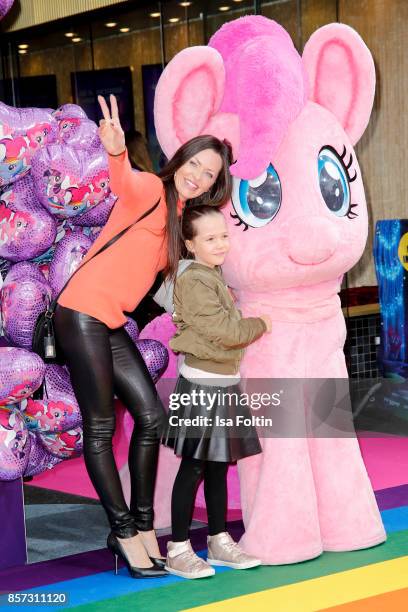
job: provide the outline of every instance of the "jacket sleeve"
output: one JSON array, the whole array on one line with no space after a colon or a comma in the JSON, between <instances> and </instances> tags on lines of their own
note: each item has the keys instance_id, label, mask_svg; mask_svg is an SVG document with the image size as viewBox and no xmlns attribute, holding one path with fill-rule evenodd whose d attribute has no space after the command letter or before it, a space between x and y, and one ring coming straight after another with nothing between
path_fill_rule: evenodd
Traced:
<instances>
[{"instance_id":1,"label":"jacket sleeve","mask_svg":"<svg viewBox=\"0 0 408 612\"><path fill-rule=\"evenodd\" d=\"M234 321L220 303L216 290L198 279L185 284L180 296L182 307L182 319L194 329L219 346L226 348L243 348L255 341L267 330L266 325L262 319L257 317L249 317Z\"/></svg>"},{"instance_id":2,"label":"jacket sleeve","mask_svg":"<svg viewBox=\"0 0 408 612\"><path fill-rule=\"evenodd\" d=\"M146 202L150 201L155 202L160 198L163 188L163 184L160 178L152 173L134 171L131 166L126 149L121 155L117 156L108 155L110 186L112 192L117 195L123 205L132 207L132 211L143 213L146 209Z\"/></svg>"}]
</instances>

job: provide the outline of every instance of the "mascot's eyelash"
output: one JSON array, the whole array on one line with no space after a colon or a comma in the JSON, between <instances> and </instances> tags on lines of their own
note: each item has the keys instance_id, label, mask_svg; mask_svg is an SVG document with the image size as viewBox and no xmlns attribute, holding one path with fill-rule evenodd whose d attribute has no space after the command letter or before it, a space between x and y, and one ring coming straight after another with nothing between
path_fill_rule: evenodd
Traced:
<instances>
[{"instance_id":1,"label":"mascot's eyelash","mask_svg":"<svg viewBox=\"0 0 408 612\"><path fill-rule=\"evenodd\" d=\"M352 209L358 206L357 204L350 204L350 207L348 212L346 215L349 219L353 219L357 217L358 215L359 214L355 212L354 213Z\"/></svg>"},{"instance_id":2,"label":"mascot's eyelash","mask_svg":"<svg viewBox=\"0 0 408 612\"><path fill-rule=\"evenodd\" d=\"M346 172L350 183L356 180L357 176L357 172L354 168L354 176L351 177L349 171L352 165L353 161L353 156L350 152L350 157L348 163L345 162L345 158L347 153L347 150L345 145L343 145L343 151L341 155L339 153L339 156L341 159L343 163L344 168Z\"/></svg>"},{"instance_id":3,"label":"mascot's eyelash","mask_svg":"<svg viewBox=\"0 0 408 612\"><path fill-rule=\"evenodd\" d=\"M238 223L234 224L237 226L243 225L245 226L243 231L247 231L249 227L238 215L230 213L230 216L233 218L238 220Z\"/></svg>"}]
</instances>

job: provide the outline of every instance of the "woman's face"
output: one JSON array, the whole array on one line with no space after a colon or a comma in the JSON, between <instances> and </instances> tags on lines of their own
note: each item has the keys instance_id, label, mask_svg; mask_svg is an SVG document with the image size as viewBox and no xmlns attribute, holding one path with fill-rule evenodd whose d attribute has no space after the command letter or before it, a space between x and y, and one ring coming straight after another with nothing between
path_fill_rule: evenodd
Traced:
<instances>
[{"instance_id":1,"label":"woman's face","mask_svg":"<svg viewBox=\"0 0 408 612\"><path fill-rule=\"evenodd\" d=\"M180 200L184 202L187 200L195 198L210 190L216 181L222 167L222 157L212 149L204 149L193 156L177 170L174 176L174 181Z\"/></svg>"}]
</instances>

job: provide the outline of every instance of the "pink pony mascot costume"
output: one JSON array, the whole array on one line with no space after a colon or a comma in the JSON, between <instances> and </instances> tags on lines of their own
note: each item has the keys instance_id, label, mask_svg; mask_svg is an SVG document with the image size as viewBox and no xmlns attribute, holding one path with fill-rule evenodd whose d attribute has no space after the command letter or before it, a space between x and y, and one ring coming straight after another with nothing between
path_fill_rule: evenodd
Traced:
<instances>
[{"instance_id":1,"label":"pink pony mascot costume","mask_svg":"<svg viewBox=\"0 0 408 612\"><path fill-rule=\"evenodd\" d=\"M255 15L227 23L211 39L208 47L193 47L180 52L165 69L156 90L155 115L157 135L167 157L192 136L209 133L232 142L236 161L231 168L234 179L233 201L223 209L230 231L232 249L223 268L226 280L236 294L244 316L271 315L272 331L246 350L240 373L247 379L333 379L348 378L343 351L346 330L338 296L342 275L360 259L367 238L367 211L361 174L353 147L363 134L370 116L375 91L375 74L372 56L359 35L347 25L333 24L320 28L310 37L301 58L286 31L275 22ZM239 462L241 504L246 532L240 544L267 564L284 564L310 559L325 551L343 551L371 547L384 541L386 536L356 437L304 437L262 439L263 453ZM306 407L299 404L299 419L303 419Z\"/></svg>"}]
</instances>

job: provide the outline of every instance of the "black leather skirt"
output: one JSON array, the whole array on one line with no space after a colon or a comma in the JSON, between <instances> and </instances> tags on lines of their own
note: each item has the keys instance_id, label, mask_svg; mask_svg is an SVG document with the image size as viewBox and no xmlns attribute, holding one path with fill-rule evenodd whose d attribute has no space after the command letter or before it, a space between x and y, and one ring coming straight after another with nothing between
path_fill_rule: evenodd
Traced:
<instances>
[{"instance_id":1,"label":"black leather skirt","mask_svg":"<svg viewBox=\"0 0 408 612\"><path fill-rule=\"evenodd\" d=\"M179 456L211 461L233 462L262 452L256 429L252 424L251 411L247 405L242 405L240 388L239 384L227 386L206 385L191 381L180 375L170 400L167 423L162 440L163 444L174 449L175 454Z\"/></svg>"}]
</instances>

